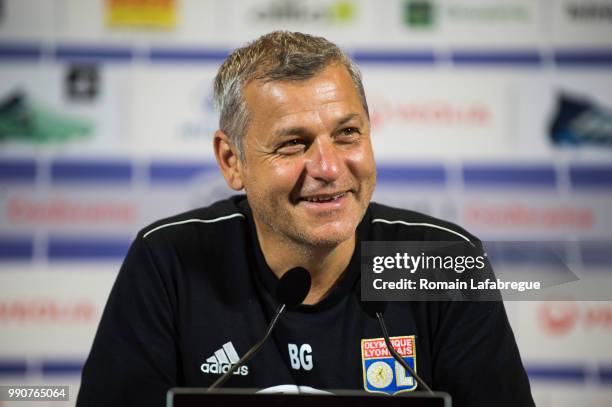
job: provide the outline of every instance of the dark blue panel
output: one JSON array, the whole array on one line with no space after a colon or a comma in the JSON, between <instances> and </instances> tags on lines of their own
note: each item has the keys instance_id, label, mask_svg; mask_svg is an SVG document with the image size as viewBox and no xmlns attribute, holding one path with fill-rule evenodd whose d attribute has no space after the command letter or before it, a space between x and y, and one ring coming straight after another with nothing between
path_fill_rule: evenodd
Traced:
<instances>
[{"instance_id":1,"label":"dark blue panel","mask_svg":"<svg viewBox=\"0 0 612 407\"><path fill-rule=\"evenodd\" d=\"M566 49L564 50L559 50L554 53L555 62L559 65L564 66L591 66L595 67L612 65L612 49L592 49L588 50L582 49Z\"/></svg>"},{"instance_id":2,"label":"dark blue panel","mask_svg":"<svg viewBox=\"0 0 612 407\"><path fill-rule=\"evenodd\" d=\"M25 360L16 360L8 359L10 360L0 359L0 376L22 376L26 374L27 368L27 364Z\"/></svg>"},{"instance_id":3,"label":"dark blue panel","mask_svg":"<svg viewBox=\"0 0 612 407\"><path fill-rule=\"evenodd\" d=\"M584 241L580 243L581 253L583 264L587 266L601 266L612 265L612 241Z\"/></svg>"},{"instance_id":4,"label":"dark blue panel","mask_svg":"<svg viewBox=\"0 0 612 407\"><path fill-rule=\"evenodd\" d=\"M31 260L33 256L33 239L30 237L20 237L0 236L0 261Z\"/></svg>"},{"instance_id":5,"label":"dark blue panel","mask_svg":"<svg viewBox=\"0 0 612 407\"><path fill-rule=\"evenodd\" d=\"M67 360L43 360L41 368L44 375L80 375L83 365L83 361Z\"/></svg>"},{"instance_id":6,"label":"dark blue panel","mask_svg":"<svg viewBox=\"0 0 612 407\"><path fill-rule=\"evenodd\" d=\"M465 64L474 65L537 65L541 64L542 60L540 53L534 50L520 50L498 51L478 51L458 50L452 52L451 57L454 64L461 65Z\"/></svg>"},{"instance_id":7,"label":"dark blue panel","mask_svg":"<svg viewBox=\"0 0 612 407\"><path fill-rule=\"evenodd\" d=\"M531 365L526 366L526 370L530 380L556 381L573 382L585 382L587 375L586 368L582 366L558 365L543 366Z\"/></svg>"},{"instance_id":8,"label":"dark blue panel","mask_svg":"<svg viewBox=\"0 0 612 407\"><path fill-rule=\"evenodd\" d=\"M23 60L36 60L40 58L42 54L40 45L35 44L15 43L0 43L0 60L14 60L18 61Z\"/></svg>"},{"instance_id":9,"label":"dark blue panel","mask_svg":"<svg viewBox=\"0 0 612 407\"><path fill-rule=\"evenodd\" d=\"M172 61L187 62L215 62L222 63L229 54L229 50L211 49L181 49L159 48L152 48L149 53L149 58L154 62Z\"/></svg>"},{"instance_id":10,"label":"dark blue panel","mask_svg":"<svg viewBox=\"0 0 612 407\"><path fill-rule=\"evenodd\" d=\"M47 255L50 261L59 260L120 260L124 258L130 245L131 239L127 238L96 238L87 236L81 237L51 237L48 242Z\"/></svg>"},{"instance_id":11,"label":"dark blue panel","mask_svg":"<svg viewBox=\"0 0 612 407\"><path fill-rule=\"evenodd\" d=\"M378 183L392 183L429 184L444 186L447 181L447 176L444 167L440 165L425 165L421 166L415 165L400 166L386 165L381 165L377 167Z\"/></svg>"},{"instance_id":12,"label":"dark blue panel","mask_svg":"<svg viewBox=\"0 0 612 407\"><path fill-rule=\"evenodd\" d=\"M503 187L512 186L539 187L556 188L556 176L554 168L546 165L536 166L498 166L476 165L465 165L463 169L463 175L465 186Z\"/></svg>"},{"instance_id":13,"label":"dark blue panel","mask_svg":"<svg viewBox=\"0 0 612 407\"><path fill-rule=\"evenodd\" d=\"M33 183L36 178L36 162L33 160L14 160L9 159L0 161L0 182L21 183Z\"/></svg>"},{"instance_id":14,"label":"dark blue panel","mask_svg":"<svg viewBox=\"0 0 612 407\"><path fill-rule=\"evenodd\" d=\"M612 366L601 366L598 373L600 381L607 384L612 384Z\"/></svg>"},{"instance_id":15,"label":"dark blue panel","mask_svg":"<svg viewBox=\"0 0 612 407\"><path fill-rule=\"evenodd\" d=\"M571 185L575 188L601 188L608 189L612 188L612 166L600 165L592 165L580 166L576 165L570 167L569 172Z\"/></svg>"},{"instance_id":16,"label":"dark blue panel","mask_svg":"<svg viewBox=\"0 0 612 407\"><path fill-rule=\"evenodd\" d=\"M426 64L430 65L435 63L436 59L433 51L367 51L356 51L351 54L352 58L359 64L369 63L392 64Z\"/></svg>"},{"instance_id":17,"label":"dark blue panel","mask_svg":"<svg viewBox=\"0 0 612 407\"><path fill-rule=\"evenodd\" d=\"M86 182L103 183L130 183L132 178L132 165L130 162L108 161L58 161L52 162L51 169L51 178L53 183L66 183L77 182L82 183Z\"/></svg>"},{"instance_id":18,"label":"dark blue panel","mask_svg":"<svg viewBox=\"0 0 612 407\"><path fill-rule=\"evenodd\" d=\"M55 51L55 57L60 60L88 60L111 61L131 61L133 58L133 50L125 47L112 47L69 45L59 45Z\"/></svg>"},{"instance_id":19,"label":"dark blue panel","mask_svg":"<svg viewBox=\"0 0 612 407\"><path fill-rule=\"evenodd\" d=\"M151 183L179 183L191 181L195 177L207 171L216 170L216 164L202 163L181 163L159 162L152 162L149 168L149 175Z\"/></svg>"}]
</instances>

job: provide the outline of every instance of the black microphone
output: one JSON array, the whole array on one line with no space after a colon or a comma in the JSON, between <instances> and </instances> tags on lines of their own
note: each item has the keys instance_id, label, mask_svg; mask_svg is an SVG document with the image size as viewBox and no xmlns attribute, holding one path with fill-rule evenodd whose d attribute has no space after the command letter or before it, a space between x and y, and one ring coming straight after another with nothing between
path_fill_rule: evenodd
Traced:
<instances>
[{"instance_id":1,"label":"black microphone","mask_svg":"<svg viewBox=\"0 0 612 407\"><path fill-rule=\"evenodd\" d=\"M387 347L390 353L397 362L407 371L411 374L417 382L417 384L428 392L433 394L432 390L408 364L396 351L392 344L382 315L387 307L387 301L362 301L361 304L364 311L368 316L377 318L380 327Z\"/></svg>"},{"instance_id":2,"label":"black microphone","mask_svg":"<svg viewBox=\"0 0 612 407\"><path fill-rule=\"evenodd\" d=\"M277 287L276 293L276 297L279 304L269 325L263 338L244 354L242 358L232 365L230 369L218 379L208 388L207 392L210 392L216 388L222 386L229 378L232 374L256 354L267 340L284 310L294 308L302 303L310 290L311 284L311 277L309 272L305 268L297 267L289 270L282 276Z\"/></svg>"}]
</instances>

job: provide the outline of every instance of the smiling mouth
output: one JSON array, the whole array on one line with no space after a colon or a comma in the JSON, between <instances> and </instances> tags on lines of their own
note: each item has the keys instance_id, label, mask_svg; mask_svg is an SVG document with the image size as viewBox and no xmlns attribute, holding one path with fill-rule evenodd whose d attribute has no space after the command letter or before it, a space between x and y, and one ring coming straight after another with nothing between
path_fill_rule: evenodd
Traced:
<instances>
[{"instance_id":1,"label":"smiling mouth","mask_svg":"<svg viewBox=\"0 0 612 407\"><path fill-rule=\"evenodd\" d=\"M345 192L341 192L334 194L330 194L318 195L306 197L302 197L301 196L300 201L304 201L314 203L320 203L333 202L338 200L344 197L347 193L347 191L343 191Z\"/></svg>"}]
</instances>

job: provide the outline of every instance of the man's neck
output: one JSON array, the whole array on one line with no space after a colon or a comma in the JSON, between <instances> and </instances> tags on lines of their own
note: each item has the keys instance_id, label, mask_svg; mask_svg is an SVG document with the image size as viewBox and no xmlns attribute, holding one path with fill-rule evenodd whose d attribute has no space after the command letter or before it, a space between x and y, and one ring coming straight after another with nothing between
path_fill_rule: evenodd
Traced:
<instances>
[{"instance_id":1,"label":"man's neck","mask_svg":"<svg viewBox=\"0 0 612 407\"><path fill-rule=\"evenodd\" d=\"M326 296L336 284L349 264L355 248L356 235L349 239L333 247L322 247L308 246L286 239L275 239L273 234L262 233L256 221L257 236L266 262L275 275L279 278L289 269L300 266L306 268L310 273L312 281L311 288L303 304L316 304Z\"/></svg>"}]
</instances>

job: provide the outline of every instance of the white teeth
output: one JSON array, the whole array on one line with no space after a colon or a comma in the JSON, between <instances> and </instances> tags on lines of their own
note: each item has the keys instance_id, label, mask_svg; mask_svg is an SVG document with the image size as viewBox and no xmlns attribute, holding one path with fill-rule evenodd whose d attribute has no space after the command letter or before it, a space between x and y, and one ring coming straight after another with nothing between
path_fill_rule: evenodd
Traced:
<instances>
[{"instance_id":1,"label":"white teeth","mask_svg":"<svg viewBox=\"0 0 612 407\"><path fill-rule=\"evenodd\" d=\"M343 196L344 194L345 193L340 193L340 194L329 197L324 198L322 197L310 197L304 198L306 201L311 202L328 202L339 198Z\"/></svg>"}]
</instances>

